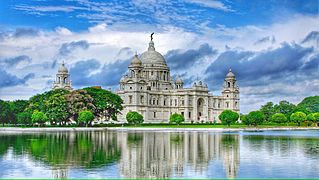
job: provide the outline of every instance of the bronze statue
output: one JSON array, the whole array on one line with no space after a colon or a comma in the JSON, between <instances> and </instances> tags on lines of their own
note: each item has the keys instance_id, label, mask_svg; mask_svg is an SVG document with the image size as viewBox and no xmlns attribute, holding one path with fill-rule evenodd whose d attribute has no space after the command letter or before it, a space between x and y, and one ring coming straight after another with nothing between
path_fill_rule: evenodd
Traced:
<instances>
[{"instance_id":1,"label":"bronze statue","mask_svg":"<svg viewBox=\"0 0 319 180\"><path fill-rule=\"evenodd\" d=\"M153 39L154 31L153 33L152 31L151 36L151 42Z\"/></svg>"}]
</instances>

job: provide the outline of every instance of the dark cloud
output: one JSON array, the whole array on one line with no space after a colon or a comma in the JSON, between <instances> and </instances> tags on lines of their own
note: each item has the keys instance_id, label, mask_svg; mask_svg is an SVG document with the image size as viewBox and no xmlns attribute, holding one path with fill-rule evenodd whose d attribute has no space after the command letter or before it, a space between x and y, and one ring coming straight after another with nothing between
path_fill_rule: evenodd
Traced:
<instances>
[{"instance_id":1,"label":"dark cloud","mask_svg":"<svg viewBox=\"0 0 319 180\"><path fill-rule=\"evenodd\" d=\"M5 63L6 66L11 67L15 66L21 62L25 62L30 63L32 62L32 59L28 56L24 55L20 55L22 56L10 57L12 58L6 58L2 60L0 60L1 61L4 63Z\"/></svg>"},{"instance_id":2,"label":"dark cloud","mask_svg":"<svg viewBox=\"0 0 319 180\"><path fill-rule=\"evenodd\" d=\"M130 59L124 60L119 60L115 62L102 65L96 60L92 59L92 60L81 61L76 63L70 70L72 82L74 86L82 87L87 86L99 85L104 86L113 86L118 85L119 81L121 77L127 70L128 64L129 66ZM90 74L93 70L97 70L100 69L98 72L94 74Z\"/></svg>"},{"instance_id":3,"label":"dark cloud","mask_svg":"<svg viewBox=\"0 0 319 180\"><path fill-rule=\"evenodd\" d=\"M13 37L17 38L21 37L36 36L39 34L39 31L35 29L29 28L17 28L13 34Z\"/></svg>"},{"instance_id":4,"label":"dark cloud","mask_svg":"<svg viewBox=\"0 0 319 180\"><path fill-rule=\"evenodd\" d=\"M311 32L305 37L301 43L305 43L313 41L319 41L319 31L313 31Z\"/></svg>"},{"instance_id":5,"label":"dark cloud","mask_svg":"<svg viewBox=\"0 0 319 180\"><path fill-rule=\"evenodd\" d=\"M68 43L66 43L62 44L62 45L59 50L59 55L63 56L67 56L68 55L73 51L77 49L81 49L85 50L89 48L90 45L89 44L86 40L82 40L80 41L75 41Z\"/></svg>"},{"instance_id":6,"label":"dark cloud","mask_svg":"<svg viewBox=\"0 0 319 180\"><path fill-rule=\"evenodd\" d=\"M219 55L219 57L206 69L206 80L210 83L215 85L220 84L228 71L230 67L235 73L237 78L242 86L255 86L264 85L273 81L290 81L294 82L298 76L306 77L310 69L309 64L314 63L318 60L314 59L305 64L305 59L309 54L313 52L313 48L306 48L296 44L290 44L284 43L280 48L259 52L237 51L227 51Z\"/></svg>"},{"instance_id":7,"label":"dark cloud","mask_svg":"<svg viewBox=\"0 0 319 180\"><path fill-rule=\"evenodd\" d=\"M2 69L0 69L0 88L15 86L17 85L24 84L30 79L34 78L35 77L34 73L30 73L28 74L23 78L19 78L16 76L9 73Z\"/></svg>"},{"instance_id":8,"label":"dark cloud","mask_svg":"<svg viewBox=\"0 0 319 180\"><path fill-rule=\"evenodd\" d=\"M203 44L197 49L191 49L184 52L183 51L178 49L176 50L170 50L165 56L165 58L170 68L174 69L172 70L186 69L190 67L196 63L200 63L199 62L203 57L216 54L218 52L217 51L207 44Z\"/></svg>"},{"instance_id":9,"label":"dark cloud","mask_svg":"<svg viewBox=\"0 0 319 180\"><path fill-rule=\"evenodd\" d=\"M275 37L273 36L267 36L265 37L264 37L258 40L253 44L256 45L257 45L270 42L271 44L272 42L272 44L276 42Z\"/></svg>"}]
</instances>

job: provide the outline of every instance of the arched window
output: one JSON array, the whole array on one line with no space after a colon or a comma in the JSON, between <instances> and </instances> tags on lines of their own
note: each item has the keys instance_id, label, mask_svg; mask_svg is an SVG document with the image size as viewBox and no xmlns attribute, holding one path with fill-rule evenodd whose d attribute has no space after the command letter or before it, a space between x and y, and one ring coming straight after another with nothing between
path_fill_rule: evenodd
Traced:
<instances>
[{"instance_id":1,"label":"arched window","mask_svg":"<svg viewBox=\"0 0 319 180\"><path fill-rule=\"evenodd\" d=\"M230 84L231 85L229 81L228 83L228 88L230 88Z\"/></svg>"}]
</instances>

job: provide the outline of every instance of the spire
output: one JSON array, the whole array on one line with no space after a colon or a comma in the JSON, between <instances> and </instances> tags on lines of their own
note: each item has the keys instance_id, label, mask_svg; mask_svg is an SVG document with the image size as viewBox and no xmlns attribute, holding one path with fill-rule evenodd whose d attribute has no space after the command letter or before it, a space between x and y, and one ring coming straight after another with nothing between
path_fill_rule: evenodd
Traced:
<instances>
[{"instance_id":1,"label":"spire","mask_svg":"<svg viewBox=\"0 0 319 180\"><path fill-rule=\"evenodd\" d=\"M148 51L155 51L155 49L153 39L154 32L150 34L152 35L151 36L150 35L151 39L149 43Z\"/></svg>"}]
</instances>

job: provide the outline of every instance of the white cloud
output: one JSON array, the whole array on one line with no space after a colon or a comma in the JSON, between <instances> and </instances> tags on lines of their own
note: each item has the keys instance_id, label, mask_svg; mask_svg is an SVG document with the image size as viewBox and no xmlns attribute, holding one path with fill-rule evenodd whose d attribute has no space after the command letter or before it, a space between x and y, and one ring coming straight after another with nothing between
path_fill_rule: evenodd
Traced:
<instances>
[{"instance_id":1,"label":"white cloud","mask_svg":"<svg viewBox=\"0 0 319 180\"><path fill-rule=\"evenodd\" d=\"M234 12L234 10L224 4L223 2L215 0L189 0L189 2L198 4L205 7L221 10L228 12Z\"/></svg>"}]
</instances>

